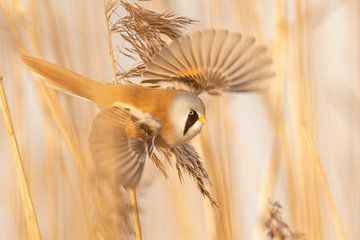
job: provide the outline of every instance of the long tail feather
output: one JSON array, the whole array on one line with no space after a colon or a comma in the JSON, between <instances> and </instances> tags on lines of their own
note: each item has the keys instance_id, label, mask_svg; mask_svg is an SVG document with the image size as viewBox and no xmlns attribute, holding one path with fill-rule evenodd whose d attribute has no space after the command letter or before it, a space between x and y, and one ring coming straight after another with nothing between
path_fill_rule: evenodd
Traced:
<instances>
[{"instance_id":1,"label":"long tail feather","mask_svg":"<svg viewBox=\"0 0 360 240\"><path fill-rule=\"evenodd\" d=\"M101 93L104 88L108 87L107 84L95 81L80 75L76 73L51 63L47 62L43 60L24 55L22 55L22 59L27 66L33 71L45 78L47 83L66 92L92 101L96 103L101 102Z\"/></svg>"}]
</instances>

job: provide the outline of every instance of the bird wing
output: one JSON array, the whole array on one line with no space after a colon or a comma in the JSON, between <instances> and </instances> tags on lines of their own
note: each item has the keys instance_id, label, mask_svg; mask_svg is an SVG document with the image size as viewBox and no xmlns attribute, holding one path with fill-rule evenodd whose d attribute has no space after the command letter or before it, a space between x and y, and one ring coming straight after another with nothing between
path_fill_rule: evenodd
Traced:
<instances>
[{"instance_id":1,"label":"bird wing","mask_svg":"<svg viewBox=\"0 0 360 240\"><path fill-rule=\"evenodd\" d=\"M153 147L153 142L162 125L152 116L137 109L129 107L116 102L112 108L101 110L93 121L89 135L89 143L92 156L95 165L98 170L105 169L115 169L120 184L127 188L134 188L138 182L142 174L146 158L151 154Z\"/></svg>"},{"instance_id":2,"label":"bird wing","mask_svg":"<svg viewBox=\"0 0 360 240\"><path fill-rule=\"evenodd\" d=\"M186 36L180 37L162 49L147 65L142 75L143 79L142 84L149 87L160 88L172 88L190 91L199 94L204 91L210 94L218 94L222 91L233 92L245 92L261 90L265 88L269 79L274 76L271 66L272 60L266 47L256 43L254 37L244 36L239 33L231 33L226 30L215 30L198 31Z\"/></svg>"}]
</instances>

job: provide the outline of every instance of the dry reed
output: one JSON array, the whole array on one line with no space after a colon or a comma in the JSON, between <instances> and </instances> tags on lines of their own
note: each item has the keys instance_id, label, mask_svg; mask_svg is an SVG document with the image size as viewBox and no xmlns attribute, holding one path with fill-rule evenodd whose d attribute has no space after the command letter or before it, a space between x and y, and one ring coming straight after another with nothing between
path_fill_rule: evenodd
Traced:
<instances>
[{"instance_id":1,"label":"dry reed","mask_svg":"<svg viewBox=\"0 0 360 240\"><path fill-rule=\"evenodd\" d=\"M303 234L294 232L284 220L283 221L282 214L282 205L277 202L273 202L275 203L270 202L269 204L270 206L268 219L265 219L264 225L266 229L267 233L266 233L268 237L272 240L275 239L287 240L306 239L306 236Z\"/></svg>"},{"instance_id":2,"label":"dry reed","mask_svg":"<svg viewBox=\"0 0 360 240\"><path fill-rule=\"evenodd\" d=\"M22 161L20 150L18 145L11 118L8 104L3 83L3 78L4 77L0 76L0 106L7 132L7 134L11 149L11 152L13 156L13 162L16 172L19 186L20 194L22 201L25 218L26 222L27 232L28 239L35 240L41 239L41 237L33 203L30 192L28 184Z\"/></svg>"},{"instance_id":3,"label":"dry reed","mask_svg":"<svg viewBox=\"0 0 360 240\"><path fill-rule=\"evenodd\" d=\"M114 70L119 80L134 77L140 77L146 63L150 61L153 55L166 45L166 40L178 38L181 34L181 30L187 26L196 22L194 20L184 17L179 17L172 13L161 14L146 9L135 3L131 3L121 0L107 0L105 4L107 24L109 25L109 36L119 37L125 42L123 47L111 45L111 40L109 43L112 47L118 50L121 55L131 61L135 61L135 67L126 70L118 64L114 57L113 67L115 63L117 66ZM126 11L126 15L122 16L118 13L118 8L122 8Z\"/></svg>"},{"instance_id":4,"label":"dry reed","mask_svg":"<svg viewBox=\"0 0 360 240\"><path fill-rule=\"evenodd\" d=\"M133 215L135 234L137 240L141 240L142 238L141 227L140 220L138 212L138 206L137 201L136 192L134 189L130 189L129 192L130 196L131 204L133 208Z\"/></svg>"},{"instance_id":5,"label":"dry reed","mask_svg":"<svg viewBox=\"0 0 360 240\"><path fill-rule=\"evenodd\" d=\"M336 212L329 189L324 172L320 172L316 175L316 167L310 167L312 174L309 170L309 166L320 164L314 144L310 144L302 132L304 131L308 134L315 135L314 122L316 112L312 107L313 96L314 90L310 79L311 75L309 64L311 60L305 58L310 56L308 32L310 20L305 20L302 9L305 8L307 3L303 4L299 1L296 1L296 8L297 19L294 43L297 44L297 63L294 68L295 73L292 78L296 80L298 87L292 89L300 89L292 95L298 97L291 109L293 110L297 109L299 111L294 115L297 122L300 133L296 135L302 137L298 142L302 142L299 147L300 149L301 168L305 171L301 180L307 183L300 183L300 193L293 190L297 188L293 173L294 158L291 159L289 153L290 152L288 140L289 138L284 131L283 126L286 124L279 118L273 122L278 125L279 133L279 138L283 143L283 150L285 154L285 161L287 169L289 186L288 195L291 215L296 226L301 226L313 239L321 239L320 207L317 205L319 201L318 196L319 189L318 184L318 176L320 179L322 188L325 192L325 200L329 203L332 216L339 239L346 239L338 216ZM279 33L279 43L278 48L273 52L283 54L283 49L286 44L290 44L289 31L285 21L284 12L285 1L277 1L277 10ZM276 72L280 73L284 72L284 55L275 57L278 67ZM310 201L300 208L307 211L299 212L299 205L307 201ZM279 94L278 87L281 86L278 82L273 89ZM265 206L265 198L272 194L268 193L264 195L263 206ZM274 176L278 175L278 167L273 170ZM299 203L297 199L300 194L301 200ZM274 187L274 182L268 185ZM267 210L262 210L262 216ZM279 154L276 154L277 158L279 158ZM269 103L268 99L265 103Z\"/></svg>"},{"instance_id":6,"label":"dry reed","mask_svg":"<svg viewBox=\"0 0 360 240\"><path fill-rule=\"evenodd\" d=\"M116 78L117 68L117 64L114 55L112 39L112 34L110 30L111 21L111 17L113 13L116 10L112 9L116 6L112 1L113 0L104 0L104 13L106 20L106 28L108 44L108 49L112 64L112 68L114 73L114 83L118 83L117 76Z\"/></svg>"}]
</instances>

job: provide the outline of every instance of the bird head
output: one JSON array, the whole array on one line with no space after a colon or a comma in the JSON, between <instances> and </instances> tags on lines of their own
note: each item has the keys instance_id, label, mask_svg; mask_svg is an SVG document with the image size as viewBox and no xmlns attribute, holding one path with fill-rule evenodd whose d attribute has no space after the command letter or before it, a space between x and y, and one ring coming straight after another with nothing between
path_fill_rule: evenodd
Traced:
<instances>
[{"instance_id":1,"label":"bird head","mask_svg":"<svg viewBox=\"0 0 360 240\"><path fill-rule=\"evenodd\" d=\"M172 126L173 130L172 139L167 139L168 143L172 145L180 144L186 142L190 140L198 134L199 134L203 126L206 121L205 116L205 108L204 104L200 98L196 94L189 92L183 91L179 91L175 96L172 101L170 105L169 112L169 121Z\"/></svg>"}]
</instances>

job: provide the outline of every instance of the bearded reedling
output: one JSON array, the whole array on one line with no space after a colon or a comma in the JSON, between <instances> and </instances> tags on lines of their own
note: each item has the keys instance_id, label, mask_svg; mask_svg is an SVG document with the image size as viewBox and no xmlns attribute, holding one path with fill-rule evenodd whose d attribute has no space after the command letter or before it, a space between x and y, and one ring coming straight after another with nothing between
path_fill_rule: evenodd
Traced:
<instances>
[{"instance_id":1,"label":"bearded reedling","mask_svg":"<svg viewBox=\"0 0 360 240\"><path fill-rule=\"evenodd\" d=\"M45 61L27 56L23 56L23 61L35 72L46 78L47 83L68 93L93 101L101 109L94 120L89 133L89 144L94 162L109 161L113 162L118 174L119 182L126 188L134 188L138 183L143 171L145 160L149 157L154 160L158 159L153 151L154 147L164 154L168 158L175 156L179 172L181 176L180 166L188 170L198 182L201 192L212 200L210 195L204 186L204 182L209 179L195 150L188 142L200 132L205 122L205 105L198 95L203 92L214 95L224 92L250 92L262 90L267 87L269 79L275 75L270 66L272 61L265 46L255 44L255 38L243 36L239 33L231 33L226 30L212 30L198 31L186 36L178 38L165 47L148 63L142 74L142 84L109 84L92 80L58 66Z\"/></svg>"}]
</instances>

